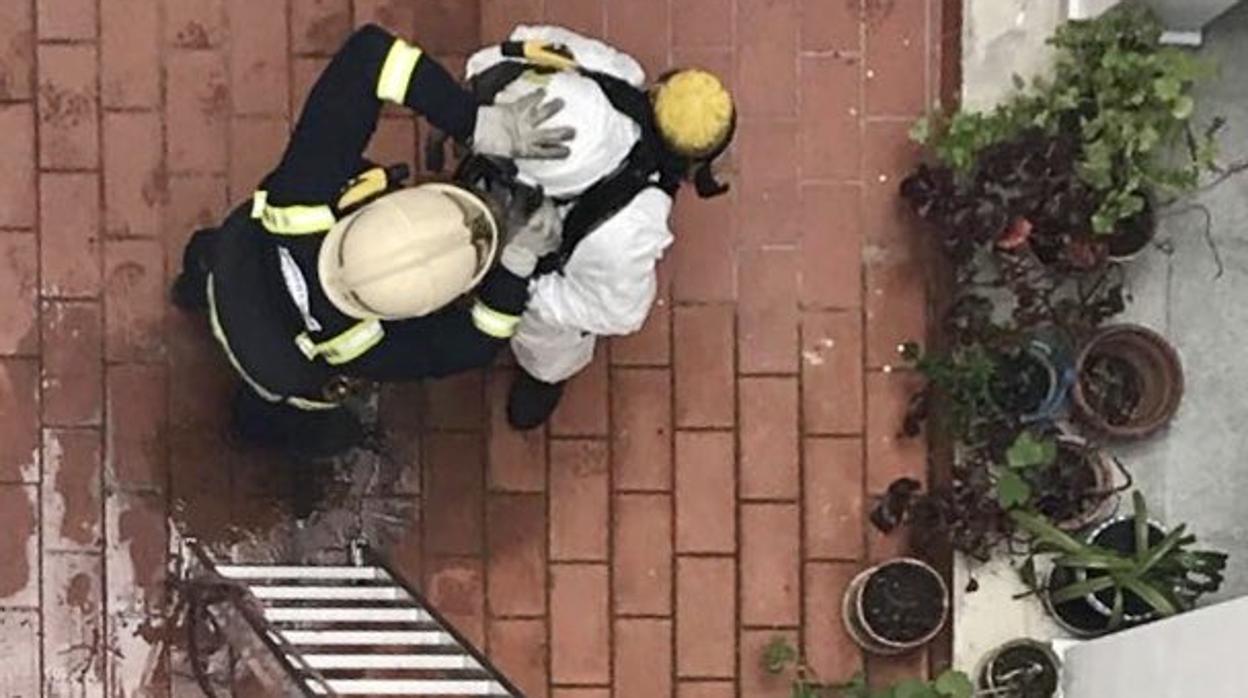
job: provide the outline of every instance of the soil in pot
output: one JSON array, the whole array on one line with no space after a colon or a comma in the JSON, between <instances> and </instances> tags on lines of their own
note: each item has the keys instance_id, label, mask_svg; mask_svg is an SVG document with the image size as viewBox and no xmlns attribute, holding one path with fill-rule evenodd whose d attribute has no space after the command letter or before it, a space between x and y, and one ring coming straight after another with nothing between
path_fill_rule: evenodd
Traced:
<instances>
[{"instance_id":1,"label":"soil in pot","mask_svg":"<svg viewBox=\"0 0 1248 698\"><path fill-rule=\"evenodd\" d=\"M1079 598L1060 604L1050 604L1051 612L1066 626L1085 635L1096 635L1106 632L1110 618L1100 613L1083 598ZM1048 583L1048 590L1058 590L1078 581L1072 569L1057 566L1051 573Z\"/></svg>"},{"instance_id":2,"label":"soil in pot","mask_svg":"<svg viewBox=\"0 0 1248 698\"><path fill-rule=\"evenodd\" d=\"M1058 669L1052 658L1043 648L1027 644L1019 644L1004 648L992 661L986 669L988 687L1001 689L1006 688L1014 690L1008 695L1016 698L1052 698L1057 691L1059 680Z\"/></svg>"},{"instance_id":3,"label":"soil in pot","mask_svg":"<svg viewBox=\"0 0 1248 698\"><path fill-rule=\"evenodd\" d=\"M1137 325L1117 325L1104 328L1085 347L1077 363L1077 374L1073 402L1077 414L1093 428L1115 438L1144 438L1165 426L1177 412L1183 397L1184 380L1181 362L1174 348L1156 332Z\"/></svg>"},{"instance_id":4,"label":"soil in pot","mask_svg":"<svg viewBox=\"0 0 1248 698\"><path fill-rule=\"evenodd\" d=\"M863 620L876 635L899 644L919 641L928 635L941 624L944 617L944 587L927 569L912 564L892 563L882 567L867 579L862 598Z\"/></svg>"},{"instance_id":5,"label":"soil in pot","mask_svg":"<svg viewBox=\"0 0 1248 698\"><path fill-rule=\"evenodd\" d=\"M1032 488L1035 508L1066 531L1079 527L1071 522L1080 522L1109 494L1102 489L1103 484L1098 476L1097 464L1092 460L1099 456L1094 450L1086 448L1077 443L1058 441L1057 461L1050 466L1036 469L1029 479Z\"/></svg>"},{"instance_id":6,"label":"soil in pot","mask_svg":"<svg viewBox=\"0 0 1248 698\"><path fill-rule=\"evenodd\" d=\"M1031 415L1042 407L1053 388L1054 377L1048 366L1026 350L1018 350L1002 356L998 359L990 387L993 402L1002 409L1013 414L1024 415Z\"/></svg>"},{"instance_id":7,"label":"soil in pot","mask_svg":"<svg viewBox=\"0 0 1248 698\"><path fill-rule=\"evenodd\" d=\"M1135 542L1134 519L1114 521L1097 533L1092 542L1103 547L1112 549L1124 554L1135 554ZM1153 612L1153 608L1142 599L1130 591L1124 591L1124 610L1128 616L1142 616ZM1149 546L1156 545L1164 538L1164 533L1151 524L1148 530ZM1096 598L1108 607L1112 608L1115 595L1112 589L1096 593ZM1089 571L1088 576L1093 578L1106 575L1104 571Z\"/></svg>"},{"instance_id":8,"label":"soil in pot","mask_svg":"<svg viewBox=\"0 0 1248 698\"><path fill-rule=\"evenodd\" d=\"M1122 260L1132 257L1144 249L1153 240L1156 230L1156 222L1153 213L1151 201L1145 196L1146 206L1141 212L1122 222L1118 225L1113 235L1109 236L1106 243L1109 256L1114 259Z\"/></svg>"},{"instance_id":9,"label":"soil in pot","mask_svg":"<svg viewBox=\"0 0 1248 698\"><path fill-rule=\"evenodd\" d=\"M1087 404L1111 426L1124 426L1130 424L1136 416L1142 400L1142 379L1135 367L1125 359L1111 354L1093 353L1087 359L1080 381Z\"/></svg>"}]
</instances>

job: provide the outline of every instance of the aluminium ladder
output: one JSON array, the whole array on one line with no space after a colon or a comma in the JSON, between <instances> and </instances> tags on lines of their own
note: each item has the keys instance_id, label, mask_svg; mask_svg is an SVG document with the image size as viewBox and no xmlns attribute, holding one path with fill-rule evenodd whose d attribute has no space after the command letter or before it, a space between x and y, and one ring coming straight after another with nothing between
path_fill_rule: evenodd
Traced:
<instances>
[{"instance_id":1,"label":"aluminium ladder","mask_svg":"<svg viewBox=\"0 0 1248 698\"><path fill-rule=\"evenodd\" d=\"M184 544L182 577L188 584L205 583L230 590L224 610L213 613L223 618L230 644L245 646L239 655L273 693L288 697L335 696L499 696L525 698L512 684L385 561L362 545L353 545L350 566L225 564L214 562L193 539Z\"/></svg>"}]
</instances>

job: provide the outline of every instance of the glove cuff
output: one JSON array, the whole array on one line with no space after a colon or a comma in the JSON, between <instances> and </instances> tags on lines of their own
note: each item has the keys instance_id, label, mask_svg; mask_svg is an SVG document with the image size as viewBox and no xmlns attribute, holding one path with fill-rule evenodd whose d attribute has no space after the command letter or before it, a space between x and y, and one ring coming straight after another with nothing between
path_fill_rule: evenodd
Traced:
<instances>
[{"instance_id":1,"label":"glove cuff","mask_svg":"<svg viewBox=\"0 0 1248 698\"><path fill-rule=\"evenodd\" d=\"M531 276L535 270L538 261L535 253L525 248L512 244L503 249L500 260L503 267L517 276L524 278Z\"/></svg>"},{"instance_id":2,"label":"glove cuff","mask_svg":"<svg viewBox=\"0 0 1248 698\"><path fill-rule=\"evenodd\" d=\"M476 123L470 144L471 149L476 153L501 157L511 157L511 144L506 132L503 122L505 115L500 107L489 105L483 105L478 107Z\"/></svg>"}]
</instances>

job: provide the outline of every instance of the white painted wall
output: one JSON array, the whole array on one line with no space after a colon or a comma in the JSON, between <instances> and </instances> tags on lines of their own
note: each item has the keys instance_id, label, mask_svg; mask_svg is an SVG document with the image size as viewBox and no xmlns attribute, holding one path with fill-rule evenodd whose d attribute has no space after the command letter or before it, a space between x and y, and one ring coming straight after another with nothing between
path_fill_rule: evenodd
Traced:
<instances>
[{"instance_id":1,"label":"white painted wall","mask_svg":"<svg viewBox=\"0 0 1248 698\"><path fill-rule=\"evenodd\" d=\"M1012 77L1016 74L1028 79L1046 69L1050 63L1051 51L1045 42L1066 16L1067 8L1064 0L965 0L963 19L963 106L972 109L990 109L1012 91Z\"/></svg>"},{"instance_id":2,"label":"white painted wall","mask_svg":"<svg viewBox=\"0 0 1248 698\"><path fill-rule=\"evenodd\" d=\"M1221 14L1238 4L1239 0L1148 0L1149 4L1158 15L1167 30L1176 31L1198 31ZM1084 0L1098 2L1102 0Z\"/></svg>"},{"instance_id":3,"label":"white painted wall","mask_svg":"<svg viewBox=\"0 0 1248 698\"><path fill-rule=\"evenodd\" d=\"M1068 16L1073 19L1084 19L1097 16L1117 4L1120 0L1066 0L1069 7Z\"/></svg>"},{"instance_id":4,"label":"white painted wall","mask_svg":"<svg viewBox=\"0 0 1248 698\"><path fill-rule=\"evenodd\" d=\"M1248 693L1248 681L1244 677L1244 637L1248 630L1248 597L1190 612L1176 617L1074 646L1066 652L1063 684L1064 698L1244 698Z\"/></svg>"}]
</instances>

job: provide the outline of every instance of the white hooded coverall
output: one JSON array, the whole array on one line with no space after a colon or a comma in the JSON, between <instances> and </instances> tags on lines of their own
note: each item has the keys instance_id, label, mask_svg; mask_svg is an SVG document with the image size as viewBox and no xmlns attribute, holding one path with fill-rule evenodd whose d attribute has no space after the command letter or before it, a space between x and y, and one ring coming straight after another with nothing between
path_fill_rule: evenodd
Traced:
<instances>
[{"instance_id":1,"label":"white hooded coverall","mask_svg":"<svg viewBox=\"0 0 1248 698\"><path fill-rule=\"evenodd\" d=\"M530 283L530 301L510 345L519 364L536 379L551 383L564 381L585 367L592 359L597 335L626 335L641 328L657 293L656 264L673 240L668 224L673 199L658 187L649 187L580 241L560 273L545 274ZM562 98L567 106L546 125L576 127L569 158L557 161L517 160L520 178L542 186L547 195L559 201L573 198L618 169L640 136L640 129L629 117L613 108L596 82L576 72L567 71L541 76L525 74L497 94L496 102L510 102L544 85L549 98ZM639 88L644 84L645 74L636 60L602 43L557 26L518 26L509 38L516 41L537 40L565 45L583 68L613 75ZM505 59L496 45L477 52L466 63L469 78ZM571 206L562 205L559 212L565 217Z\"/></svg>"}]
</instances>

